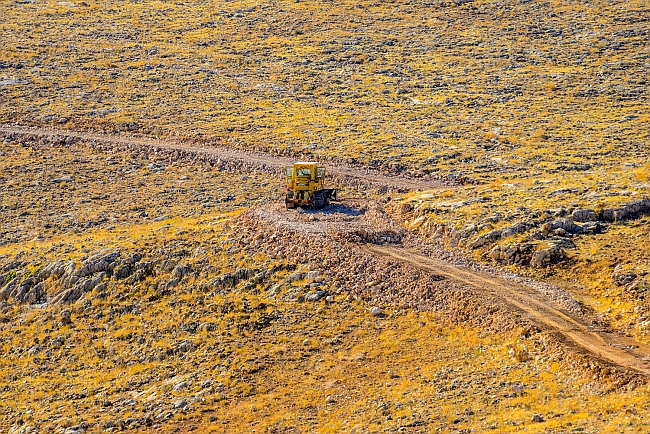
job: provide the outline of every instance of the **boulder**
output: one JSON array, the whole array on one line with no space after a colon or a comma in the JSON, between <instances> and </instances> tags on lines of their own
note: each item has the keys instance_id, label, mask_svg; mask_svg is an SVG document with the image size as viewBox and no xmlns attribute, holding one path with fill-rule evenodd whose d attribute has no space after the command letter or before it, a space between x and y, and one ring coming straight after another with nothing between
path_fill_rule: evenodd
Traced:
<instances>
[{"instance_id":1,"label":"boulder","mask_svg":"<svg viewBox=\"0 0 650 434\"><path fill-rule=\"evenodd\" d=\"M327 296L328 295L327 291L323 290L318 290L316 291L308 294L304 296L304 300L310 302L314 302L319 300Z\"/></svg>"},{"instance_id":2,"label":"boulder","mask_svg":"<svg viewBox=\"0 0 650 434\"><path fill-rule=\"evenodd\" d=\"M469 248L473 250L482 247L495 241L501 238L503 232L499 230L493 230L483 235L482 235L468 245Z\"/></svg>"},{"instance_id":3,"label":"boulder","mask_svg":"<svg viewBox=\"0 0 650 434\"><path fill-rule=\"evenodd\" d=\"M628 284L632 282L637 278L637 274L630 270L624 270L619 264L613 271L611 275L612 280L614 284L619 286Z\"/></svg>"},{"instance_id":4,"label":"boulder","mask_svg":"<svg viewBox=\"0 0 650 434\"><path fill-rule=\"evenodd\" d=\"M594 210L590 209L576 209L572 214L572 219L577 222L594 222L598 220L597 214Z\"/></svg>"},{"instance_id":5,"label":"boulder","mask_svg":"<svg viewBox=\"0 0 650 434\"><path fill-rule=\"evenodd\" d=\"M555 245L548 248L542 249L537 251L533 253L530 263L531 266L536 267L544 267L552 265L558 263L566 258L566 253L560 246Z\"/></svg>"},{"instance_id":6,"label":"boulder","mask_svg":"<svg viewBox=\"0 0 650 434\"><path fill-rule=\"evenodd\" d=\"M578 225L570 218L558 220L550 223L550 228L554 231L557 229L562 229L567 233L576 234L584 232L582 226Z\"/></svg>"}]
</instances>

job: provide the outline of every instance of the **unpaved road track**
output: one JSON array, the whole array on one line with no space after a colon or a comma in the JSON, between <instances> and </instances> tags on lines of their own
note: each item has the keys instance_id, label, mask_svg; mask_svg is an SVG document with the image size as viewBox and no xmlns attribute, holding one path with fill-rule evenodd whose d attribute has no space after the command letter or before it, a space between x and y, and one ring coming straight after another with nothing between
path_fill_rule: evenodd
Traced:
<instances>
[{"instance_id":1,"label":"unpaved road track","mask_svg":"<svg viewBox=\"0 0 650 434\"><path fill-rule=\"evenodd\" d=\"M424 256L408 249L367 244L363 249L372 254L386 257L454 280L490 293L511 307L513 311L519 312L540 328L555 335L560 341L602 360L650 376L650 348L640 345L634 341L611 332L595 329L579 317L557 307L540 293L523 285L490 274L470 270L455 266L443 261ZM87 141L141 148L162 149L209 155L224 160L248 162L264 167L280 170L287 165L292 164L292 160L261 154L252 154L218 147L212 148L197 147L148 139L62 130L8 125L0 125L0 133L34 137L45 137L72 138ZM363 170L339 166L328 165L328 170L336 175L360 179L372 184L395 188L414 190L440 188L442 183L422 181L367 173Z\"/></svg>"},{"instance_id":2,"label":"unpaved road track","mask_svg":"<svg viewBox=\"0 0 650 434\"><path fill-rule=\"evenodd\" d=\"M175 143L136 137L129 137L107 134L100 134L58 129L8 125L0 125L0 133L26 136L47 137L58 137L73 138L86 141L110 144L126 145L132 147L172 150L213 156L225 161L244 161L257 165L281 170L285 167L294 164L292 159L276 157L267 154L249 153L228 149L221 147L210 148L191 146ZM329 173L343 177L364 181L374 185L410 190L425 190L443 187L444 183L436 181L425 181L401 177L381 175L367 172L363 170L337 165L328 164L327 168Z\"/></svg>"},{"instance_id":3,"label":"unpaved road track","mask_svg":"<svg viewBox=\"0 0 650 434\"><path fill-rule=\"evenodd\" d=\"M580 318L555 306L546 298L532 289L508 280L485 273L453 266L443 261L427 257L408 249L373 245L366 245L363 250L397 261L443 276L490 293L507 303L513 310L521 313L541 329L551 333L566 343L578 347L588 353L608 362L636 371L650 377L650 348L643 346L632 340L606 331L595 329Z\"/></svg>"}]
</instances>

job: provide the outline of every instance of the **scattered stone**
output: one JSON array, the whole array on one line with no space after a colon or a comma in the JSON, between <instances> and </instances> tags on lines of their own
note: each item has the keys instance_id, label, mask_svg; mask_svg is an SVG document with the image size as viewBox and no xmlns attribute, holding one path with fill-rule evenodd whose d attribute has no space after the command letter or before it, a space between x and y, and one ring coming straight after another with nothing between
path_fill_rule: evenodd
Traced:
<instances>
[{"instance_id":1,"label":"scattered stone","mask_svg":"<svg viewBox=\"0 0 650 434\"><path fill-rule=\"evenodd\" d=\"M369 313L373 316L381 316L383 315L383 311L381 308L377 307L372 307L369 309Z\"/></svg>"},{"instance_id":2,"label":"scattered stone","mask_svg":"<svg viewBox=\"0 0 650 434\"><path fill-rule=\"evenodd\" d=\"M173 386L173 390L176 392L179 392L187 388L188 386L187 382L183 381L178 383Z\"/></svg>"},{"instance_id":3,"label":"scattered stone","mask_svg":"<svg viewBox=\"0 0 650 434\"><path fill-rule=\"evenodd\" d=\"M62 337L61 336L54 338L50 343L50 347L54 349L56 349L60 348L64 345L65 341L66 340Z\"/></svg>"},{"instance_id":4,"label":"scattered stone","mask_svg":"<svg viewBox=\"0 0 650 434\"><path fill-rule=\"evenodd\" d=\"M61 323L64 325L72 325L71 314L71 313L68 309L61 311L60 315L61 317Z\"/></svg>"},{"instance_id":5,"label":"scattered stone","mask_svg":"<svg viewBox=\"0 0 650 434\"><path fill-rule=\"evenodd\" d=\"M69 183L73 181L73 180L72 176L62 176L64 177L57 178L52 180L53 183Z\"/></svg>"},{"instance_id":6,"label":"scattered stone","mask_svg":"<svg viewBox=\"0 0 650 434\"><path fill-rule=\"evenodd\" d=\"M187 407L188 404L186 400L185 399L182 399L175 401L174 404L173 403L175 409L182 409L186 407Z\"/></svg>"},{"instance_id":7,"label":"scattered stone","mask_svg":"<svg viewBox=\"0 0 650 434\"><path fill-rule=\"evenodd\" d=\"M532 418L532 421L538 423L544 422L546 420L541 416L543 415L538 414L534 414Z\"/></svg>"},{"instance_id":8,"label":"scattered stone","mask_svg":"<svg viewBox=\"0 0 650 434\"><path fill-rule=\"evenodd\" d=\"M316 282L322 280L320 277L320 272L318 271L310 271L305 274L305 279L306 279L312 282Z\"/></svg>"},{"instance_id":9,"label":"scattered stone","mask_svg":"<svg viewBox=\"0 0 650 434\"><path fill-rule=\"evenodd\" d=\"M184 341L177 346L177 351L182 352L186 352L191 351L194 349L194 345L192 342L188 341Z\"/></svg>"},{"instance_id":10,"label":"scattered stone","mask_svg":"<svg viewBox=\"0 0 650 434\"><path fill-rule=\"evenodd\" d=\"M314 302L319 300L327 296L327 291L323 290L318 290L318 291L305 295L304 300L310 302Z\"/></svg>"},{"instance_id":11,"label":"scattered stone","mask_svg":"<svg viewBox=\"0 0 650 434\"><path fill-rule=\"evenodd\" d=\"M215 330L216 330L216 325L212 323L201 323L196 329L200 331L211 332Z\"/></svg>"},{"instance_id":12,"label":"scattered stone","mask_svg":"<svg viewBox=\"0 0 650 434\"><path fill-rule=\"evenodd\" d=\"M613 271L611 275L612 281L613 279L614 284L619 286L628 284L632 282L637 278L637 274L632 271L623 269L620 265L617 265Z\"/></svg>"}]
</instances>

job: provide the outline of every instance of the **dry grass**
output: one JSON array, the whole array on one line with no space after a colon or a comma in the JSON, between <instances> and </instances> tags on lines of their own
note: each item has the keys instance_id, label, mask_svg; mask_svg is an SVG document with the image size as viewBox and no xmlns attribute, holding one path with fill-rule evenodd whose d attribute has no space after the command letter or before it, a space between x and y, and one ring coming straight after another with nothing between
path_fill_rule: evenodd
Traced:
<instances>
[{"instance_id":1,"label":"dry grass","mask_svg":"<svg viewBox=\"0 0 650 434\"><path fill-rule=\"evenodd\" d=\"M648 111L645 54L647 5L645 1L465 2L290 2L87 2L0 2L0 121L117 131L137 131L156 136L220 137L231 146L279 150L355 161L392 170L465 175L480 185L410 197L431 223L460 228L499 213L510 218L493 224L494 229L518 220L520 206L542 214L555 207L615 206L648 194ZM0 161L0 265L19 256L34 268L48 259L78 260L105 246L166 256L189 250L211 272L194 276L172 293L159 293L168 276L150 277L136 285L114 284L107 299L93 293L88 311L104 313L100 319L75 306L72 326L61 324L57 308L2 305L0 333L0 427L23 424L44 431L86 423L100 432L109 420L122 429L130 417L161 431L192 429L216 432L389 432L403 427L407 432L466 430L481 432L647 431L647 386L625 391L591 381L575 367L550 358L514 334L483 336L476 330L443 328L427 313L399 312L381 320L370 317L364 306L341 299L330 305L279 301L256 288L200 299L196 288L220 272L277 265L277 260L232 251L226 221L240 210L277 197L279 181L264 178L249 196L250 180L201 167L168 166L162 171L128 155L114 155L114 164L82 145L37 153L6 142ZM571 268L521 272L554 279L644 341L645 292L611 286L612 265L647 272L647 221L614 225L608 233L578 241ZM64 345L31 355L27 351L46 337L64 337ZM538 358L518 364L508 355L508 345L526 348ZM279 316L262 330L246 329L264 313ZM210 321L217 327L213 332L189 332L186 325ZM192 341L193 351L173 352L182 341ZM137 312L108 312L136 304ZM185 410L173 408L178 399L187 399ZM172 387L183 380L189 385L180 392ZM534 413L541 413L546 421L532 423ZM72 181L52 181L70 174Z\"/></svg>"},{"instance_id":2,"label":"dry grass","mask_svg":"<svg viewBox=\"0 0 650 434\"><path fill-rule=\"evenodd\" d=\"M385 307L387 318L371 317L365 304L347 300L345 293L337 295L333 303L300 303L269 295L267 288L283 281L290 271L280 271L256 287L245 287L245 282L232 290L216 294L204 289L215 276L245 267L267 269L283 264L305 269L309 264L293 263L291 258L275 259L234 249L238 235L227 228L229 220L237 211L226 202L210 208L194 210L195 196L178 194L173 205L160 201L166 220L133 222L114 209L116 220L110 229L101 225L73 231L56 230L44 239L28 243L10 242L2 247L0 265L19 257L32 267L54 259L77 260L103 248L143 252L148 259L166 260L179 254L194 271L173 291L164 291L169 270L134 284L111 280L104 292L92 291L70 308L72 324L63 324L59 306L2 305L0 373L1 426L7 429L20 421L40 432L82 425L95 432L114 426L133 430L223 432L385 432L402 428L408 432L467 430L477 432L564 431L580 428L603 431L647 430L643 409L648 386L626 389L593 381L578 368L555 356L538 337L533 341L520 331L487 335L468 327L445 328L434 315ZM85 155L94 164L92 173L77 162L72 202L91 193L101 181L121 172L119 164L99 164L107 160L89 151ZM40 156L22 152L11 164L3 160L17 197L30 197L33 168ZM48 202L47 212L20 217L21 207L4 222L11 228L22 218L30 218L30 226L40 231L60 210L58 202ZM119 203L144 206L151 199L116 187L112 194ZM192 180L212 191L229 179L192 173ZM51 158L58 165L73 158L74 150L52 147ZM519 363L508 351L526 349L533 359ZM146 182L151 174L135 170L127 182ZM281 291L300 289L304 282L298 280ZM533 414L541 414L545 422L533 422ZM183 399L188 404L182 409L174 407ZM169 167L168 176L184 168ZM200 324L212 324L214 330L201 329ZM188 350L178 350L183 343L191 343ZM51 342L63 337L60 347Z\"/></svg>"},{"instance_id":3,"label":"dry grass","mask_svg":"<svg viewBox=\"0 0 650 434\"><path fill-rule=\"evenodd\" d=\"M118 4L109 2L3 4L0 25L3 52L0 120L113 129L134 129L156 135L216 135L243 146L284 149L363 161L369 165L402 166L489 179L496 175L545 177L571 162L591 164L598 178L613 179L615 166L644 154L648 141L643 55L645 31L640 20L648 11L644 0L630 0L620 3L598 2L533 3L472 1L456 7L442 2L305 2L281 4L252 1Z\"/></svg>"}]
</instances>

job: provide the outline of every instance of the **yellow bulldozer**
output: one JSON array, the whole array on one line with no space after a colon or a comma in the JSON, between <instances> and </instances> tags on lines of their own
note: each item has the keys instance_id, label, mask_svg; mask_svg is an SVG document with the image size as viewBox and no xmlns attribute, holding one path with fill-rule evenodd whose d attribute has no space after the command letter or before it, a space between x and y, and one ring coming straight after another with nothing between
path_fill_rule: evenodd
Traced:
<instances>
[{"instance_id":1,"label":"yellow bulldozer","mask_svg":"<svg viewBox=\"0 0 650 434\"><path fill-rule=\"evenodd\" d=\"M285 203L287 209L294 209L299 206L302 207L310 207L317 210L327 206L331 200L336 200L337 193L337 189L331 188L325 188L325 167L321 166L314 162L297 162L292 166L286 167L286 175L287 183Z\"/></svg>"}]
</instances>

